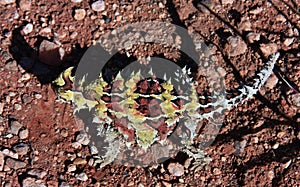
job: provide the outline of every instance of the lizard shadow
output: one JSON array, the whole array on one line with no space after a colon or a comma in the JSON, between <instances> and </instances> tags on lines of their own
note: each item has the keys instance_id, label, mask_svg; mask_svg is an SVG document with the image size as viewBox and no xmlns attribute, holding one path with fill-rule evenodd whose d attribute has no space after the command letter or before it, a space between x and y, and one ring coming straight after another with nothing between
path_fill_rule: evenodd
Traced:
<instances>
[{"instance_id":1,"label":"lizard shadow","mask_svg":"<svg viewBox=\"0 0 300 187\"><path fill-rule=\"evenodd\" d=\"M11 45L9 49L10 53L20 66L26 71L36 76L39 81L43 84L47 84L52 82L63 70L70 66L76 66L82 56L87 49L79 47L79 45L73 48L71 52L63 57L63 59L56 59L61 62L52 62L56 65L51 65L43 63L40 59L37 48L43 40L47 40L46 38L39 36L36 37L36 42L34 43L34 47L31 47L24 38L24 37L21 33L21 28L17 28L12 31ZM53 55L59 51L50 50L45 52L44 56L47 58L52 58ZM59 63L59 65L56 64ZM57 50L59 49L54 49Z\"/></svg>"}]
</instances>

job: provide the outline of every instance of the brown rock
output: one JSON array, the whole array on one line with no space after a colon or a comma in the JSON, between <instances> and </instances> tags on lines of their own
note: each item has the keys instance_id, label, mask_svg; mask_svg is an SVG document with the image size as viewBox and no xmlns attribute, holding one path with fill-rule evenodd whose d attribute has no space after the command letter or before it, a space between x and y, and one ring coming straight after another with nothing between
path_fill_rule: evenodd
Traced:
<instances>
[{"instance_id":1,"label":"brown rock","mask_svg":"<svg viewBox=\"0 0 300 187\"><path fill-rule=\"evenodd\" d=\"M31 0L20 0L18 4L21 10L26 11L32 10L31 9L31 2L32 4Z\"/></svg>"},{"instance_id":2,"label":"brown rock","mask_svg":"<svg viewBox=\"0 0 300 187\"><path fill-rule=\"evenodd\" d=\"M252 32L250 33L248 33L246 37L248 38L246 39L250 42L248 43L254 43L255 41L259 41L260 39L260 34Z\"/></svg>"},{"instance_id":3,"label":"brown rock","mask_svg":"<svg viewBox=\"0 0 300 187\"><path fill-rule=\"evenodd\" d=\"M86 13L85 9L76 9L74 15L74 19L80 21L78 20L83 20L85 18L86 14Z\"/></svg>"},{"instance_id":4,"label":"brown rock","mask_svg":"<svg viewBox=\"0 0 300 187\"><path fill-rule=\"evenodd\" d=\"M230 5L233 4L234 0L222 0L222 3L223 5L230 4Z\"/></svg>"},{"instance_id":5,"label":"brown rock","mask_svg":"<svg viewBox=\"0 0 300 187\"><path fill-rule=\"evenodd\" d=\"M227 39L228 43L226 47L227 51L227 52L229 56L237 56L242 54L246 52L247 48L247 45L246 44L240 37L236 36L231 36Z\"/></svg>"},{"instance_id":6,"label":"brown rock","mask_svg":"<svg viewBox=\"0 0 300 187\"><path fill-rule=\"evenodd\" d=\"M26 163L25 162L10 158L7 158L6 162L6 166L8 166L8 167L16 170L19 169L24 168L26 167Z\"/></svg>"},{"instance_id":7,"label":"brown rock","mask_svg":"<svg viewBox=\"0 0 300 187\"><path fill-rule=\"evenodd\" d=\"M63 49L62 49L56 44L46 40L43 40L41 44L40 43L39 52L39 59L44 63L53 66L58 66L61 64L61 60L63 57L64 53Z\"/></svg>"},{"instance_id":8,"label":"brown rock","mask_svg":"<svg viewBox=\"0 0 300 187\"><path fill-rule=\"evenodd\" d=\"M168 166L168 170L173 176L177 176L178 177L183 175L184 173L184 166L178 163L170 163Z\"/></svg>"},{"instance_id":9,"label":"brown rock","mask_svg":"<svg viewBox=\"0 0 300 187\"><path fill-rule=\"evenodd\" d=\"M267 88L272 89L275 87L278 82L278 79L274 73L272 74L271 75L268 79L265 85Z\"/></svg>"},{"instance_id":10,"label":"brown rock","mask_svg":"<svg viewBox=\"0 0 300 187\"><path fill-rule=\"evenodd\" d=\"M73 164L78 165L83 165L87 164L87 163L86 159L80 158L76 158L73 162Z\"/></svg>"},{"instance_id":11,"label":"brown rock","mask_svg":"<svg viewBox=\"0 0 300 187\"><path fill-rule=\"evenodd\" d=\"M93 11L97 11L98 12L106 10L105 9L105 2L102 0L98 0L100 1L97 1L93 3L92 3L91 7Z\"/></svg>"},{"instance_id":12,"label":"brown rock","mask_svg":"<svg viewBox=\"0 0 300 187\"><path fill-rule=\"evenodd\" d=\"M0 4L3 5L5 5L15 3L15 0L0 0Z\"/></svg>"},{"instance_id":13,"label":"brown rock","mask_svg":"<svg viewBox=\"0 0 300 187\"><path fill-rule=\"evenodd\" d=\"M264 55L266 59L267 58L270 57L268 56L278 51L278 47L277 44L273 43L268 43L270 44L262 44L260 45L260 49Z\"/></svg>"}]
</instances>

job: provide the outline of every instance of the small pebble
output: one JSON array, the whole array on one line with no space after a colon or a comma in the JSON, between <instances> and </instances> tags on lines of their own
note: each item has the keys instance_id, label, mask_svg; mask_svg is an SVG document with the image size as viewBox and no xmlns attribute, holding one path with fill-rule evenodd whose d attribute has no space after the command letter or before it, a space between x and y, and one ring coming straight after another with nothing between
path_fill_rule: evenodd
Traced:
<instances>
[{"instance_id":1,"label":"small pebble","mask_svg":"<svg viewBox=\"0 0 300 187\"><path fill-rule=\"evenodd\" d=\"M158 3L159 8L164 8L166 6L161 2Z\"/></svg>"},{"instance_id":2,"label":"small pebble","mask_svg":"<svg viewBox=\"0 0 300 187\"><path fill-rule=\"evenodd\" d=\"M270 89L273 89L276 85L278 83L278 79L276 75L275 74L271 74L271 76L270 76L265 84L266 87Z\"/></svg>"},{"instance_id":3,"label":"small pebble","mask_svg":"<svg viewBox=\"0 0 300 187\"><path fill-rule=\"evenodd\" d=\"M24 139L28 138L29 131L27 130L29 129L24 129L20 131L19 134L19 138L23 140Z\"/></svg>"},{"instance_id":4,"label":"small pebble","mask_svg":"<svg viewBox=\"0 0 300 187\"><path fill-rule=\"evenodd\" d=\"M13 146L13 150L18 153L18 155L22 156L27 154L29 150L29 148L28 144L23 143L19 143Z\"/></svg>"},{"instance_id":5,"label":"small pebble","mask_svg":"<svg viewBox=\"0 0 300 187\"><path fill-rule=\"evenodd\" d=\"M71 33L70 36L71 39L75 39L78 35L78 33L79 32L75 31Z\"/></svg>"},{"instance_id":6,"label":"small pebble","mask_svg":"<svg viewBox=\"0 0 300 187\"><path fill-rule=\"evenodd\" d=\"M269 171L267 174L268 177L271 182L273 180L275 176L274 171Z\"/></svg>"},{"instance_id":7,"label":"small pebble","mask_svg":"<svg viewBox=\"0 0 300 187\"><path fill-rule=\"evenodd\" d=\"M25 104L29 103L33 100L32 99L28 94L23 94L22 97L22 102Z\"/></svg>"},{"instance_id":8,"label":"small pebble","mask_svg":"<svg viewBox=\"0 0 300 187\"><path fill-rule=\"evenodd\" d=\"M42 95L37 93L37 94L34 95L36 99L41 99L42 97Z\"/></svg>"},{"instance_id":9,"label":"small pebble","mask_svg":"<svg viewBox=\"0 0 300 187\"><path fill-rule=\"evenodd\" d=\"M300 93L297 93L290 96L291 103L294 105L292 106L299 107L300 107Z\"/></svg>"},{"instance_id":10,"label":"small pebble","mask_svg":"<svg viewBox=\"0 0 300 187\"><path fill-rule=\"evenodd\" d=\"M90 166L93 166L94 162L94 159L92 158L90 158L88 162L89 167Z\"/></svg>"},{"instance_id":11,"label":"small pebble","mask_svg":"<svg viewBox=\"0 0 300 187\"><path fill-rule=\"evenodd\" d=\"M12 32L7 30L4 31L4 35L7 39L8 38L11 36Z\"/></svg>"},{"instance_id":12,"label":"small pebble","mask_svg":"<svg viewBox=\"0 0 300 187\"><path fill-rule=\"evenodd\" d=\"M4 159L5 157L3 153L1 151L0 153L0 171L3 171L4 165Z\"/></svg>"},{"instance_id":13,"label":"small pebble","mask_svg":"<svg viewBox=\"0 0 300 187\"><path fill-rule=\"evenodd\" d=\"M22 106L20 104L16 103L14 105L14 109L18 111L22 110Z\"/></svg>"},{"instance_id":14,"label":"small pebble","mask_svg":"<svg viewBox=\"0 0 300 187\"><path fill-rule=\"evenodd\" d=\"M245 53L247 49L247 45L246 44L240 37L236 36L231 36L227 39L228 43L227 47L228 53L228 55L231 56L237 56Z\"/></svg>"},{"instance_id":15,"label":"small pebble","mask_svg":"<svg viewBox=\"0 0 300 187\"><path fill-rule=\"evenodd\" d=\"M166 187L172 187L172 184L168 182L164 181L162 181L162 184Z\"/></svg>"},{"instance_id":16,"label":"small pebble","mask_svg":"<svg viewBox=\"0 0 300 187\"><path fill-rule=\"evenodd\" d=\"M78 20L83 20L85 18L86 14L86 13L85 9L76 9L74 15L74 19L80 21Z\"/></svg>"},{"instance_id":17,"label":"small pebble","mask_svg":"<svg viewBox=\"0 0 300 187\"><path fill-rule=\"evenodd\" d=\"M256 145L259 141L258 137L253 137L253 141Z\"/></svg>"},{"instance_id":18,"label":"small pebble","mask_svg":"<svg viewBox=\"0 0 300 187\"><path fill-rule=\"evenodd\" d=\"M233 4L234 0L222 0L222 4L224 5L231 4L229 5Z\"/></svg>"},{"instance_id":19,"label":"small pebble","mask_svg":"<svg viewBox=\"0 0 300 187\"><path fill-rule=\"evenodd\" d=\"M221 173L220 169L218 168L214 168L213 171L214 175L220 175Z\"/></svg>"},{"instance_id":20,"label":"small pebble","mask_svg":"<svg viewBox=\"0 0 300 187\"><path fill-rule=\"evenodd\" d=\"M267 58L272 54L278 51L278 47L277 44L273 43L268 43L270 44L262 44L260 45L260 49L266 58Z\"/></svg>"},{"instance_id":21,"label":"small pebble","mask_svg":"<svg viewBox=\"0 0 300 187\"><path fill-rule=\"evenodd\" d=\"M284 42L283 43L284 45L288 47L289 46L292 44L295 38L286 38Z\"/></svg>"},{"instance_id":22,"label":"small pebble","mask_svg":"<svg viewBox=\"0 0 300 187\"><path fill-rule=\"evenodd\" d=\"M46 186L41 180L37 180L34 178L30 177L26 177L22 182L22 187L46 187Z\"/></svg>"},{"instance_id":23,"label":"small pebble","mask_svg":"<svg viewBox=\"0 0 300 187\"><path fill-rule=\"evenodd\" d=\"M15 3L15 0L0 0L0 4L3 5L5 5Z\"/></svg>"},{"instance_id":24,"label":"small pebble","mask_svg":"<svg viewBox=\"0 0 300 187\"><path fill-rule=\"evenodd\" d=\"M86 159L82 158L76 158L73 162L73 164L78 165L83 165L87 164L87 163Z\"/></svg>"},{"instance_id":25,"label":"small pebble","mask_svg":"<svg viewBox=\"0 0 300 187\"><path fill-rule=\"evenodd\" d=\"M277 149L279 147L279 143L275 143L272 147L273 149Z\"/></svg>"},{"instance_id":26,"label":"small pebble","mask_svg":"<svg viewBox=\"0 0 300 187\"><path fill-rule=\"evenodd\" d=\"M184 166L178 163L170 163L168 166L168 170L173 176L177 176L178 177L183 175L184 173Z\"/></svg>"},{"instance_id":27,"label":"small pebble","mask_svg":"<svg viewBox=\"0 0 300 187\"><path fill-rule=\"evenodd\" d=\"M26 24L23 28L23 31L25 35L26 35L32 32L33 30L33 24L31 23Z\"/></svg>"},{"instance_id":28,"label":"small pebble","mask_svg":"<svg viewBox=\"0 0 300 187\"><path fill-rule=\"evenodd\" d=\"M81 144L77 142L73 142L72 145L72 147L76 149L80 149L82 145Z\"/></svg>"},{"instance_id":29,"label":"small pebble","mask_svg":"<svg viewBox=\"0 0 300 187\"><path fill-rule=\"evenodd\" d=\"M61 59L63 58L63 54L60 51L60 46L54 43L47 40L43 40L40 45L39 48L39 58L42 62L51 66L57 66L61 65Z\"/></svg>"},{"instance_id":30,"label":"small pebble","mask_svg":"<svg viewBox=\"0 0 300 187\"><path fill-rule=\"evenodd\" d=\"M123 17L120 15L116 17L116 21L119 22L121 21Z\"/></svg>"},{"instance_id":31,"label":"small pebble","mask_svg":"<svg viewBox=\"0 0 300 187\"><path fill-rule=\"evenodd\" d=\"M5 64L4 69L14 71L18 71L17 63L14 59L13 61L9 61L9 62Z\"/></svg>"},{"instance_id":32,"label":"small pebble","mask_svg":"<svg viewBox=\"0 0 300 187\"><path fill-rule=\"evenodd\" d=\"M246 39L250 42L248 43L253 43L260 40L260 34L252 32L251 32L249 33L248 33L246 37L248 38Z\"/></svg>"},{"instance_id":33,"label":"small pebble","mask_svg":"<svg viewBox=\"0 0 300 187\"><path fill-rule=\"evenodd\" d=\"M14 97L18 94L15 92L9 92L9 96L12 97Z\"/></svg>"},{"instance_id":34,"label":"small pebble","mask_svg":"<svg viewBox=\"0 0 300 187\"><path fill-rule=\"evenodd\" d=\"M19 14L17 10L14 10L13 15L13 19L15 19L15 20L19 18Z\"/></svg>"},{"instance_id":35,"label":"small pebble","mask_svg":"<svg viewBox=\"0 0 300 187\"><path fill-rule=\"evenodd\" d=\"M190 165L193 159L191 158L189 158L185 160L184 165L184 166L186 169L189 168Z\"/></svg>"},{"instance_id":36,"label":"small pebble","mask_svg":"<svg viewBox=\"0 0 300 187\"><path fill-rule=\"evenodd\" d=\"M76 165L72 164L71 163L68 167L67 171L70 172L76 171L77 167L76 169Z\"/></svg>"},{"instance_id":37,"label":"small pebble","mask_svg":"<svg viewBox=\"0 0 300 187\"><path fill-rule=\"evenodd\" d=\"M25 162L10 158L7 158L6 160L6 164L5 162L6 166L8 166L10 168L15 170L19 169L24 168L26 167L26 163Z\"/></svg>"},{"instance_id":38,"label":"small pebble","mask_svg":"<svg viewBox=\"0 0 300 187\"><path fill-rule=\"evenodd\" d=\"M19 3L18 4L21 10L26 11L32 10L31 9L31 2L32 4L31 0L19 0Z\"/></svg>"},{"instance_id":39,"label":"small pebble","mask_svg":"<svg viewBox=\"0 0 300 187\"><path fill-rule=\"evenodd\" d=\"M66 182L61 182L59 185L59 187L73 187L70 185Z\"/></svg>"},{"instance_id":40,"label":"small pebble","mask_svg":"<svg viewBox=\"0 0 300 187\"><path fill-rule=\"evenodd\" d=\"M252 31L252 23L248 20L244 20L246 21L242 21L239 25L239 29L246 31Z\"/></svg>"},{"instance_id":41,"label":"small pebble","mask_svg":"<svg viewBox=\"0 0 300 187\"><path fill-rule=\"evenodd\" d=\"M286 132L282 131L283 132L279 132L277 135L277 138L281 139L281 137L282 139L284 135L285 137Z\"/></svg>"},{"instance_id":42,"label":"small pebble","mask_svg":"<svg viewBox=\"0 0 300 187\"><path fill-rule=\"evenodd\" d=\"M34 176L40 179L44 178L47 174L47 172L42 169L35 168L30 170L27 172L27 173L32 176Z\"/></svg>"},{"instance_id":43,"label":"small pebble","mask_svg":"<svg viewBox=\"0 0 300 187\"><path fill-rule=\"evenodd\" d=\"M89 147L90 149L90 153L93 155L98 154L98 150L96 146L91 146Z\"/></svg>"},{"instance_id":44,"label":"small pebble","mask_svg":"<svg viewBox=\"0 0 300 187\"><path fill-rule=\"evenodd\" d=\"M80 180L81 181L87 181L88 179L88 175L87 177L86 173L81 173L77 175L76 174L76 179Z\"/></svg>"},{"instance_id":45,"label":"small pebble","mask_svg":"<svg viewBox=\"0 0 300 187\"><path fill-rule=\"evenodd\" d=\"M263 7L257 7L257 8L250 10L249 13L252 14L256 15L262 12L264 9Z\"/></svg>"},{"instance_id":46,"label":"small pebble","mask_svg":"<svg viewBox=\"0 0 300 187\"><path fill-rule=\"evenodd\" d=\"M82 131L76 136L76 142L77 142L83 145L88 145L88 144L90 141L88 137L87 133L86 133Z\"/></svg>"},{"instance_id":47,"label":"small pebble","mask_svg":"<svg viewBox=\"0 0 300 187\"><path fill-rule=\"evenodd\" d=\"M5 103L0 103L0 116L2 114L4 109Z\"/></svg>"},{"instance_id":48,"label":"small pebble","mask_svg":"<svg viewBox=\"0 0 300 187\"><path fill-rule=\"evenodd\" d=\"M64 128L62 129L61 129L60 133L62 137L65 137L63 138L68 137L68 131Z\"/></svg>"},{"instance_id":49,"label":"small pebble","mask_svg":"<svg viewBox=\"0 0 300 187\"><path fill-rule=\"evenodd\" d=\"M39 34L50 34L52 32L51 28L47 27L42 29L39 31Z\"/></svg>"},{"instance_id":50,"label":"small pebble","mask_svg":"<svg viewBox=\"0 0 300 187\"><path fill-rule=\"evenodd\" d=\"M244 150L244 148L245 148L247 144L247 140L243 140L241 141L235 141L235 146L236 152L237 154L241 154Z\"/></svg>"},{"instance_id":51,"label":"small pebble","mask_svg":"<svg viewBox=\"0 0 300 187\"><path fill-rule=\"evenodd\" d=\"M20 80L22 81L26 81L30 80L31 77L29 73L24 73L26 74L23 74Z\"/></svg>"},{"instance_id":52,"label":"small pebble","mask_svg":"<svg viewBox=\"0 0 300 187\"><path fill-rule=\"evenodd\" d=\"M105 10L105 2L102 0L98 0L100 1L97 1L93 3L92 4L91 6L93 11L98 11L96 12L103 11Z\"/></svg>"},{"instance_id":53,"label":"small pebble","mask_svg":"<svg viewBox=\"0 0 300 187\"><path fill-rule=\"evenodd\" d=\"M3 149L2 152L3 154L12 158L17 159L18 159L18 154L9 149Z\"/></svg>"},{"instance_id":54,"label":"small pebble","mask_svg":"<svg viewBox=\"0 0 300 187\"><path fill-rule=\"evenodd\" d=\"M289 167L292 161L290 158L289 160L282 165L284 167L282 168L286 168L285 169Z\"/></svg>"},{"instance_id":55,"label":"small pebble","mask_svg":"<svg viewBox=\"0 0 300 187\"><path fill-rule=\"evenodd\" d=\"M12 184L9 182L5 182L4 187L12 187Z\"/></svg>"},{"instance_id":56,"label":"small pebble","mask_svg":"<svg viewBox=\"0 0 300 187\"><path fill-rule=\"evenodd\" d=\"M285 16L281 15L283 14L278 14L275 19L276 19L276 21L282 22L286 22L286 20Z\"/></svg>"},{"instance_id":57,"label":"small pebble","mask_svg":"<svg viewBox=\"0 0 300 187\"><path fill-rule=\"evenodd\" d=\"M81 0L71 0L71 2L75 3L79 3L83 1Z\"/></svg>"},{"instance_id":58,"label":"small pebble","mask_svg":"<svg viewBox=\"0 0 300 187\"><path fill-rule=\"evenodd\" d=\"M15 135L18 135L19 131L22 127L22 124L17 121L11 121L10 124L10 128L11 132Z\"/></svg>"}]
</instances>

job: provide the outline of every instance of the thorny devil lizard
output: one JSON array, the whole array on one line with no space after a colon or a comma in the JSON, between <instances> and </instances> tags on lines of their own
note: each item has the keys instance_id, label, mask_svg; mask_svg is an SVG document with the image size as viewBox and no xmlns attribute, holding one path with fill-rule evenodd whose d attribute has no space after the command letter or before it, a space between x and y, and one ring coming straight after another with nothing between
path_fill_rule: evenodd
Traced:
<instances>
[{"instance_id":1,"label":"thorny devil lizard","mask_svg":"<svg viewBox=\"0 0 300 187\"><path fill-rule=\"evenodd\" d=\"M191 169L195 169L200 168L210 162L211 160L194 140L199 134L198 124L204 119L212 123L217 126L222 124L215 123L213 119L216 114L229 109L250 98L263 86L272 72L274 66L279 57L279 53L274 53L262 69L253 80L253 84L242 83L238 90L240 94L230 98L225 96L231 93L226 91L225 95L217 92L212 95L208 95L210 102L204 104L199 101L204 97L198 95L194 88L196 86L191 80L193 79L188 77L184 84L189 84L190 89L183 91L178 88L175 89L171 78L163 80L156 78L152 71L148 72L151 78L143 77L140 72L132 72L127 81L123 78L120 71L111 82L106 82L101 72L97 79L85 85L85 77L78 81L78 86L75 90L71 85L75 79L72 72L74 67L67 68L52 84L61 99L68 102L72 102L76 107L73 113L78 113L84 110L90 111L92 118L92 122L97 132L96 137L96 141L101 142L99 146L95 143L90 145L98 148L100 154L94 155L98 164L102 167L118 160L122 162L132 159L139 160L138 164L145 165L158 160L162 157L167 157L176 154L173 150L178 150L185 153L192 159L194 159ZM209 112L203 113L198 112L201 109L212 108ZM177 72L175 79L182 79L182 75ZM184 67L182 72L188 75L190 71ZM147 161L147 154L152 156ZM166 154L167 149L171 153Z\"/></svg>"}]
</instances>

